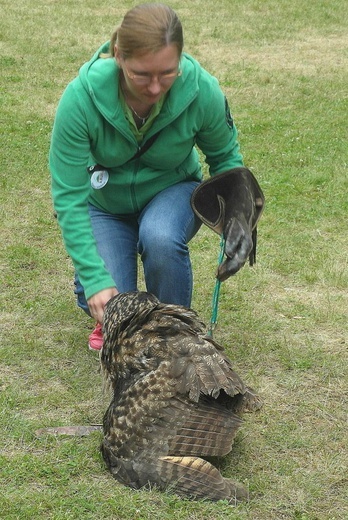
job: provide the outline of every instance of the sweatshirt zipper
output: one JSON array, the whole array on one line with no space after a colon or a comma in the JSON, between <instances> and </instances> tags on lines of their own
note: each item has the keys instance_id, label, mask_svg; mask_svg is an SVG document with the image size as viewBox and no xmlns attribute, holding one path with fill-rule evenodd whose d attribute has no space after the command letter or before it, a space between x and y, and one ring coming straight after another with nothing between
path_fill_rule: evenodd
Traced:
<instances>
[{"instance_id":1,"label":"sweatshirt zipper","mask_svg":"<svg viewBox=\"0 0 348 520\"><path fill-rule=\"evenodd\" d=\"M140 163L140 158L137 158L134 163L134 165L131 184L130 187L130 192L134 213L139 213L139 209L137 201L136 193L135 188L136 184L136 180L139 169ZM139 151L142 147L138 147Z\"/></svg>"}]
</instances>

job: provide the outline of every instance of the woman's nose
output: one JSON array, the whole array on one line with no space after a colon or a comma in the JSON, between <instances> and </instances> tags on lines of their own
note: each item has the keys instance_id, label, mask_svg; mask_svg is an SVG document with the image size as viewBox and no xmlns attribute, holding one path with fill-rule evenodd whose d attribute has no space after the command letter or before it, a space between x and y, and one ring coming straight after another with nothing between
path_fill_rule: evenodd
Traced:
<instances>
[{"instance_id":1,"label":"woman's nose","mask_svg":"<svg viewBox=\"0 0 348 520\"><path fill-rule=\"evenodd\" d=\"M148 86L148 90L151 94L155 95L161 92L161 84L159 80L158 76L153 76L152 75L150 84Z\"/></svg>"}]
</instances>

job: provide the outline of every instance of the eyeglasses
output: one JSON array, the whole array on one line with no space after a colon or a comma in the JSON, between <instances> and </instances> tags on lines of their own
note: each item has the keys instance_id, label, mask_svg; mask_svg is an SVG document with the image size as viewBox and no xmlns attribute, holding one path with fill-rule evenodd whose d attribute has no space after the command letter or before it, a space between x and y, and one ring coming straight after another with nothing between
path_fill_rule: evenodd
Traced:
<instances>
[{"instance_id":1,"label":"eyeglasses","mask_svg":"<svg viewBox=\"0 0 348 520\"><path fill-rule=\"evenodd\" d=\"M168 84L178 77L182 76L182 71L178 70L174 72L155 75L148 74L146 73L142 74L138 74L130 73L125 65L123 63L123 68L126 72L128 78L132 80L135 84L143 86L151 84L151 83L155 77L159 83L164 84Z\"/></svg>"}]
</instances>

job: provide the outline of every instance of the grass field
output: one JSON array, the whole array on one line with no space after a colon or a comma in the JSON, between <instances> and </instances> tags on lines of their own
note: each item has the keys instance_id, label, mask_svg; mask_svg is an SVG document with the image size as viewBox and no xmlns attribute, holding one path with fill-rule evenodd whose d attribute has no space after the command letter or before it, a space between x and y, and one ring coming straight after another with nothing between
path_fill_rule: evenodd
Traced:
<instances>
[{"instance_id":1,"label":"grass field","mask_svg":"<svg viewBox=\"0 0 348 520\"><path fill-rule=\"evenodd\" d=\"M231 455L218 462L222 473L247 483L251 499L235 507L222 503L190 502L156 490L135 492L118 484L107 471L99 453L100 432L82 438L46 436L37 438L35 431L42 427L100 423L109 399L102 392L98 358L85 347L94 324L76 307L72 291L72 265L63 248L60 233L52 213L47 156L55 108L64 87L76 75L79 67L110 34L128 8L136 4L130 1L109 2L86 0L24 0L16 3L0 0L0 125L1 145L0 203L0 519L211 520L339 520L348 518L347 443L347 331L348 327L347 132L348 13L344 0L218 0L174 0L169 3L183 19L186 49L220 80L238 127L246 165L256 174L268 201L259 228L258 262L254 268L246 267L222 285L215 339L223 344L243 378L260 392L266 404L260 413L247 415ZM220 238L203 228L191 244L195 281L193 306L208 324Z\"/></svg>"}]
</instances>

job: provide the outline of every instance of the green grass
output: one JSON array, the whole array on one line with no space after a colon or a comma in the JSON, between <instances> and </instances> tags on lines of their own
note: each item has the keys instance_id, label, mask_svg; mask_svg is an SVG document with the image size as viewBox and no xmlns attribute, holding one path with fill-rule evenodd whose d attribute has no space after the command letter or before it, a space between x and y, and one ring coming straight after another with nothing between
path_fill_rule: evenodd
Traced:
<instances>
[{"instance_id":1,"label":"green grass","mask_svg":"<svg viewBox=\"0 0 348 520\"><path fill-rule=\"evenodd\" d=\"M71 263L65 252L52 210L47 155L55 108L64 87L135 2L122 0L116 5L92 1L36 2L25 0L16 4L2 0L0 26L0 124L1 146L0 203L0 490L0 517L7 519L91 519L124 520L161 519L342 520L348 517L346 432L347 422L347 288L348 284L347 183L347 10L344 0L315 0L286 2L282 0L219 0L174 0L170 3L182 18L186 35L185 48L218 77L228 97L239 132L245 163L255 172L266 195L266 208L259 226L258 262L254 268L247 267L222 285L215 339L225 346L240 375L261 393L266 404L260 413L247 415L231 455L218 462L224 475L246 482L250 491L249 502L236 506L182 500L168 493L133 491L116 483L105 468L99 452L100 433L81 438L37 437L34 432L41 427L99 423L109 400L103 393L98 360L85 346L93 324L74 304ZM195 281L193 306L205 321L209 322L220 238L203 228L191 244Z\"/></svg>"}]
</instances>

